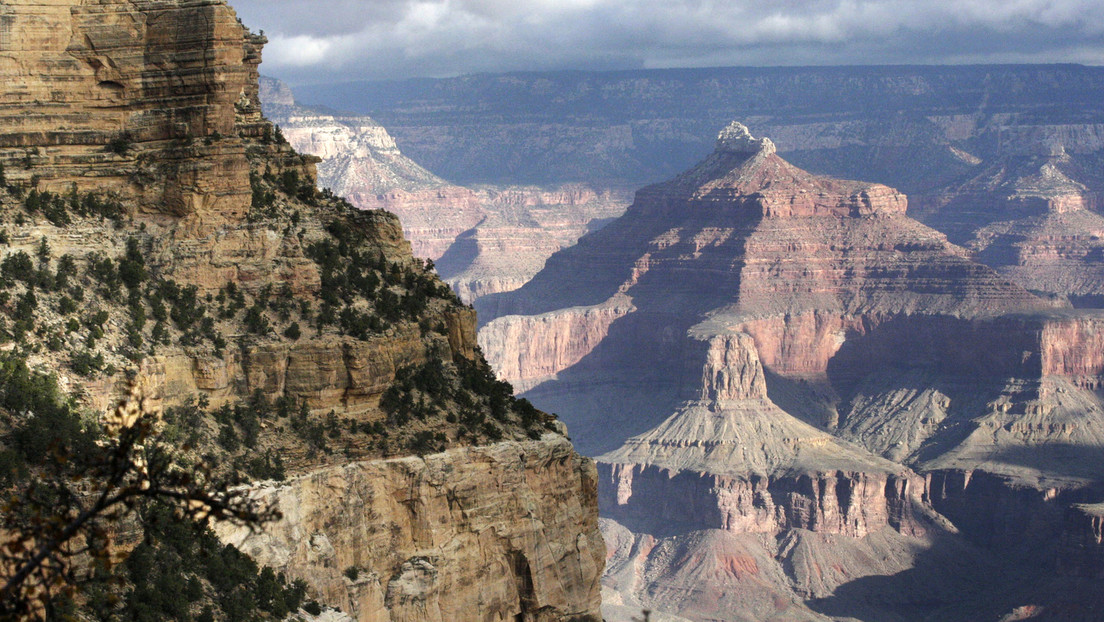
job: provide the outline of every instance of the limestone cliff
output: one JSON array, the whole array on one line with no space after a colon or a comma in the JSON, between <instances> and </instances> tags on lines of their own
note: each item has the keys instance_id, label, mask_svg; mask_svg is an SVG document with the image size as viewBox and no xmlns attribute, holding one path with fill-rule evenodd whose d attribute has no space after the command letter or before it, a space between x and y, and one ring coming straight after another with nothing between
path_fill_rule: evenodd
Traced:
<instances>
[{"instance_id":1,"label":"limestone cliff","mask_svg":"<svg viewBox=\"0 0 1104 622\"><path fill-rule=\"evenodd\" d=\"M317 470L281 485L260 487L256 495L279 506L284 518L261 533L222 527L222 536L263 563L310 582L326 600L362 622L487 619L540 621L584 618L599 608L599 596L594 579L603 567L605 550L597 531L597 512L593 502L597 484L592 463L576 454L565 439L549 435L544 440L457 449L430 456L366 462Z\"/></svg>"},{"instance_id":2,"label":"limestone cliff","mask_svg":"<svg viewBox=\"0 0 1104 622\"><path fill-rule=\"evenodd\" d=\"M575 454L550 416L515 398L487 367L475 344L475 315L413 254L396 217L382 210L360 210L315 184L317 158L297 154L261 114L257 70L264 38L249 33L223 0L64 0L56 2L9 2L0 7L0 76L12 87L0 94L0 205L3 221L0 338L11 355L57 374L59 383L91 411L116 400L130 375L148 379L178 442L219 473L249 479L294 477L277 496L286 518L264 535L268 547L296 549L301 528L316 529L340 515L350 521L324 531L329 543L366 548L334 551L332 556L267 560L306 580L312 594L352 610L352 603L320 565L335 560L373 570L380 600L361 612L367 619L450 620L455 612L490 619L558 620L597 617L597 581L602 565L592 462ZM321 485L345 477L341 495L314 504ZM433 584L448 590L435 613L422 605ZM346 505L368 500L373 490L388 491L358 515L345 513ZM504 503L501 491L523 488L526 502ZM375 537L407 539L406 547L380 548ZM483 585L490 569L509 569L497 585ZM385 520L389 530L367 538L364 529ZM434 524L421 523L423 508L432 508Z\"/></svg>"}]
</instances>

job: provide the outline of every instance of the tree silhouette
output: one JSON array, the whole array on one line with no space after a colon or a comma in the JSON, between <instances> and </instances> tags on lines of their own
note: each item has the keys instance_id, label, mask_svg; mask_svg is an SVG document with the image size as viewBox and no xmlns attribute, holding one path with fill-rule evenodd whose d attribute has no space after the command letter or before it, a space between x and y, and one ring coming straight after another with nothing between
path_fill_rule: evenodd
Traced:
<instances>
[{"instance_id":1,"label":"tree silhouette","mask_svg":"<svg viewBox=\"0 0 1104 622\"><path fill-rule=\"evenodd\" d=\"M228 520L255 526L278 517L274 510L257 506L242 490L231 490L226 482L214 479L205 465L190 465L183 455L189 448L171 446L161 440L161 413L148 397L143 381L135 381L118 407L102 416L100 436L91 447L78 451L70 444L55 440L50 446L51 466L33 471L20 490L13 490L0 519L0 619L43 619L56 599L70 597L97 572L103 574L124 557L114 545L114 535L139 506L154 500L168 506L182 517L195 521Z\"/></svg>"}]
</instances>

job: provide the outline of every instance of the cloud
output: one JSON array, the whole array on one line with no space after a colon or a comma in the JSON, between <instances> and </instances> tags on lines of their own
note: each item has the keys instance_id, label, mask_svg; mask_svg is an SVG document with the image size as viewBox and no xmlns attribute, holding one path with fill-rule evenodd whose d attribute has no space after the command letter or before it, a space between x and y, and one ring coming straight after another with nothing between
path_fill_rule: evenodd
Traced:
<instances>
[{"instance_id":1,"label":"cloud","mask_svg":"<svg viewBox=\"0 0 1104 622\"><path fill-rule=\"evenodd\" d=\"M330 79L365 79L452 75L482 71L576 68L580 69L761 64L803 64L997 62L1008 59L1037 62L1069 61L1100 62L1104 57L1104 4L1097 0L958 0L949 3L926 0L778 0L768 3L746 0L329 0L231 0L246 24L269 33L264 71L295 81Z\"/></svg>"},{"instance_id":2,"label":"cloud","mask_svg":"<svg viewBox=\"0 0 1104 622\"><path fill-rule=\"evenodd\" d=\"M320 38L310 35L300 35L292 36L274 35L270 40L267 57L275 66L305 67L317 65L326 62L330 57L330 53L334 46L331 38Z\"/></svg>"}]
</instances>

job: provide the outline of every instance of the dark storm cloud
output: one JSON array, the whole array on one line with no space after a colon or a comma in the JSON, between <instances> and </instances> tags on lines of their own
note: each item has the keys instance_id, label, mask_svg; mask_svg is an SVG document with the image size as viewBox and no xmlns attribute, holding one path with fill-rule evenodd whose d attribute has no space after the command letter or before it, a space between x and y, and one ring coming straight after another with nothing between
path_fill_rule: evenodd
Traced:
<instances>
[{"instance_id":1,"label":"dark storm cloud","mask_svg":"<svg viewBox=\"0 0 1104 622\"><path fill-rule=\"evenodd\" d=\"M264 71L295 81L449 75L482 71L572 68L582 69L730 65L1007 62L1081 62L1099 65L1104 59L1104 4L1098 0L959 0L953 3L928 0L778 0L768 3L737 0L299 0L231 0L246 24L269 35Z\"/></svg>"}]
</instances>

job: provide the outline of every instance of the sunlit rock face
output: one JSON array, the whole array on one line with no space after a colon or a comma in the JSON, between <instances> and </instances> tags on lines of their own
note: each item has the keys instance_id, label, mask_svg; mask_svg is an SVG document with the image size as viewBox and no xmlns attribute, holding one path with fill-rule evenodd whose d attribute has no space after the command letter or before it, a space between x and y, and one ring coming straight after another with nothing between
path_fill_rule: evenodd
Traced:
<instances>
[{"instance_id":1,"label":"sunlit rock face","mask_svg":"<svg viewBox=\"0 0 1104 622\"><path fill-rule=\"evenodd\" d=\"M223 0L19 0L0 4L0 157L7 183L0 196L7 214L35 189L65 196L65 220L27 209L5 229L4 256L46 248L73 261L82 285L80 317L103 308L103 334L85 343L113 363L91 380L78 376L60 348L27 348L30 365L52 370L89 410L107 408L128 390L128 373L149 382L151 403L159 405L267 403L284 398L300 406L303 419L341 416L343 423L381 423L387 418L379 401L402 370L434 361L450 368L480 360L474 311L457 300L414 254L397 217L381 210L357 210L331 194L314 191L317 158L295 152L261 113L257 70L264 38L250 33ZM594 461L578 455L553 421L529 431L502 426L495 441L442 433L430 456L398 443L386 448L336 429L325 439L343 450L322 452L272 420L261 425L257 451L277 453L292 477L278 489L258 484L258 492L278 505L284 519L255 534L221 526L223 536L264 562L307 581L309 596L364 620L424 622L463 619L546 621L598 619L603 548L598 526ZM355 336L334 322L309 322L333 293L311 244L336 250L366 282L387 270L391 296L407 295L420 282L419 312L396 314ZM159 308L167 328L163 337L134 321L149 297L99 294L86 269L96 259L113 265L133 248L147 277L190 303ZM90 194L119 206L118 221L80 211L70 202ZM385 132L369 127L360 132L365 151L395 152ZM211 419L199 413L194 427L206 450L216 451ZM227 300L240 295L260 319L251 330L240 309L227 311ZM345 292L365 314L374 312L377 281L371 294ZM52 303L38 308L44 326L55 327L65 320ZM364 569L359 582L344 579L351 565ZM198 317L186 337L180 313ZM259 300L281 298L282 314ZM392 441L410 427L389 428ZM317 138L320 150L337 144ZM48 267L50 251L38 255Z\"/></svg>"}]
</instances>

